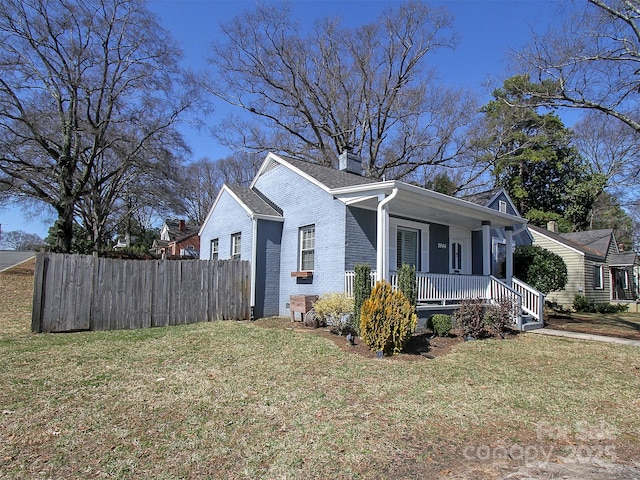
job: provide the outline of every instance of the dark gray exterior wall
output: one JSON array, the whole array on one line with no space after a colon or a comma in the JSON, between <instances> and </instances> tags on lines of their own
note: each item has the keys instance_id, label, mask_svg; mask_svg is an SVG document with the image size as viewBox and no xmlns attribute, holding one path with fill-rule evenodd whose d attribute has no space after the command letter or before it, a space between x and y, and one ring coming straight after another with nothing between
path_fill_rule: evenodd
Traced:
<instances>
[{"instance_id":1,"label":"dark gray exterior wall","mask_svg":"<svg viewBox=\"0 0 640 480\"><path fill-rule=\"evenodd\" d=\"M254 314L255 318L279 315L279 288L280 266L280 254L283 223L264 220L258 220L257 235L257 244L255 290L255 303Z\"/></svg>"},{"instance_id":2,"label":"dark gray exterior wall","mask_svg":"<svg viewBox=\"0 0 640 480\"><path fill-rule=\"evenodd\" d=\"M377 241L376 232L376 212L352 207L346 208L345 249L345 271L351 271L355 269L355 264L362 263L368 263L374 271L376 268L376 245Z\"/></svg>"},{"instance_id":3,"label":"dark gray exterior wall","mask_svg":"<svg viewBox=\"0 0 640 480\"><path fill-rule=\"evenodd\" d=\"M429 229L429 271L432 273L449 273L449 226L431 223ZM438 244L442 244L446 245L446 249L438 248Z\"/></svg>"},{"instance_id":4,"label":"dark gray exterior wall","mask_svg":"<svg viewBox=\"0 0 640 480\"><path fill-rule=\"evenodd\" d=\"M483 261L482 246L483 244L482 231L472 231L472 275L483 275Z\"/></svg>"}]
</instances>

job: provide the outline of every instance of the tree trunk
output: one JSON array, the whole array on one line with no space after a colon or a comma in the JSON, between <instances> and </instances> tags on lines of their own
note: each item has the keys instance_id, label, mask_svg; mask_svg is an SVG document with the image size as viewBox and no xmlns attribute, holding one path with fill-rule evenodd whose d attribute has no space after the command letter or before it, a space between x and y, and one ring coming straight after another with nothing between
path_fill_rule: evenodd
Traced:
<instances>
[{"instance_id":1,"label":"tree trunk","mask_svg":"<svg viewBox=\"0 0 640 480\"><path fill-rule=\"evenodd\" d=\"M54 225L56 241L55 249L57 253L72 253L73 231L73 223L74 217L72 204L70 205L63 205L57 208L58 217Z\"/></svg>"}]
</instances>

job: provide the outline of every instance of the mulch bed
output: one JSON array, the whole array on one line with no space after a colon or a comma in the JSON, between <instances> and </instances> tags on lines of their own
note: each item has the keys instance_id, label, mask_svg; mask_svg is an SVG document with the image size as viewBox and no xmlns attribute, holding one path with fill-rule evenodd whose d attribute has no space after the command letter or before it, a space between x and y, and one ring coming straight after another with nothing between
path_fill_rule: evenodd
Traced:
<instances>
[{"instance_id":1,"label":"mulch bed","mask_svg":"<svg viewBox=\"0 0 640 480\"><path fill-rule=\"evenodd\" d=\"M432 332L418 333L413 335L402 353L385 359L404 361L429 361L447 354L456 346L465 341L460 331L453 330L448 337L434 337ZM267 328L279 328L319 335L335 343L341 350L362 356L366 358L376 358L376 352L372 351L360 338L356 338L355 345L348 342L346 337L335 333L328 327L316 329L304 326L301 322L292 322L286 318L275 317L267 319L258 319L256 323ZM513 331L504 338L509 339L515 338L518 332Z\"/></svg>"}]
</instances>

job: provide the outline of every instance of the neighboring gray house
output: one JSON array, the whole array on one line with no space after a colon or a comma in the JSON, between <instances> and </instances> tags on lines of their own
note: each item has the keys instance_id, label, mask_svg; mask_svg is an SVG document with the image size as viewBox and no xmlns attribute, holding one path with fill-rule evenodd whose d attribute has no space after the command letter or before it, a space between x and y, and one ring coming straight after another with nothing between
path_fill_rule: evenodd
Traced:
<instances>
[{"instance_id":1,"label":"neighboring gray house","mask_svg":"<svg viewBox=\"0 0 640 480\"><path fill-rule=\"evenodd\" d=\"M606 229L558 234L556 223L551 221L547 229L534 226L528 226L536 244L559 255L566 262L568 273L568 282L563 290L549 293L548 299L566 306L571 306L576 295L580 294L595 302L626 301L635 301L638 297L638 261L635 252L621 252L612 229Z\"/></svg>"},{"instance_id":2,"label":"neighboring gray house","mask_svg":"<svg viewBox=\"0 0 640 480\"><path fill-rule=\"evenodd\" d=\"M462 199L505 213L520 217L520 213L518 211L504 188L499 188L465 196ZM496 228L491 228L491 251L492 253L491 274L500 279L505 279L506 273L506 238L504 229ZM533 244L533 239L527 228L525 223L515 226L512 235L512 246L529 245ZM480 246L482 242L476 242L476 246Z\"/></svg>"},{"instance_id":3,"label":"neighboring gray house","mask_svg":"<svg viewBox=\"0 0 640 480\"><path fill-rule=\"evenodd\" d=\"M224 185L199 233L201 240L201 259L220 259L239 258L252 263L252 300L255 316L290 315L292 295L320 295L327 292L344 291L352 293L355 264L369 263L377 279L396 283L396 270L404 263L415 265L417 272L419 311L455 305L465 298L482 298L490 302L506 296L522 303L522 310L541 320L543 299L538 292L512 278L513 231L520 232L527 222L515 212L502 211L398 181L378 181L363 177L360 158L350 153L341 154L339 170L269 152L249 188ZM504 282L491 276L492 260L492 231L504 239Z\"/></svg>"}]
</instances>

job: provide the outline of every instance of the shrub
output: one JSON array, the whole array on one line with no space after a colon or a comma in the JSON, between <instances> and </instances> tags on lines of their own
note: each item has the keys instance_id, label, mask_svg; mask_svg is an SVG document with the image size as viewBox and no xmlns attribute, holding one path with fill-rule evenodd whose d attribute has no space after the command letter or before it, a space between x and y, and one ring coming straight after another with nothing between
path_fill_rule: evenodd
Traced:
<instances>
[{"instance_id":1,"label":"shrub","mask_svg":"<svg viewBox=\"0 0 640 480\"><path fill-rule=\"evenodd\" d=\"M416 271L415 267L407 264L403 264L398 272L398 289L403 293L405 297L414 308L416 307L417 299L417 294Z\"/></svg>"},{"instance_id":2,"label":"shrub","mask_svg":"<svg viewBox=\"0 0 640 480\"><path fill-rule=\"evenodd\" d=\"M595 303L583 295L576 295L574 298L573 306L576 312L587 313L599 313L603 314L610 313L617 313L626 312L628 309L628 305L624 304L613 304L604 302L602 303Z\"/></svg>"},{"instance_id":3,"label":"shrub","mask_svg":"<svg viewBox=\"0 0 640 480\"><path fill-rule=\"evenodd\" d=\"M324 293L313 305L315 312L326 324L332 327L341 335L346 332L353 330L353 312L354 304L353 299L349 298L345 293L339 292Z\"/></svg>"},{"instance_id":4,"label":"shrub","mask_svg":"<svg viewBox=\"0 0 640 480\"><path fill-rule=\"evenodd\" d=\"M370 276L371 272L371 267L367 264L356 264L355 267L354 290L354 326L359 328L362 303L370 296L371 290L371 280Z\"/></svg>"},{"instance_id":5,"label":"shrub","mask_svg":"<svg viewBox=\"0 0 640 480\"><path fill-rule=\"evenodd\" d=\"M429 321L435 335L442 337L448 336L452 328L452 319L450 315L444 314L435 314L430 317Z\"/></svg>"},{"instance_id":6,"label":"shrub","mask_svg":"<svg viewBox=\"0 0 640 480\"><path fill-rule=\"evenodd\" d=\"M583 295L578 294L574 297L573 306L576 312L592 312L594 307L593 302Z\"/></svg>"},{"instance_id":7,"label":"shrub","mask_svg":"<svg viewBox=\"0 0 640 480\"><path fill-rule=\"evenodd\" d=\"M594 303L594 312L603 314L608 313L620 313L628 311L628 305L626 304L597 303Z\"/></svg>"},{"instance_id":8,"label":"shrub","mask_svg":"<svg viewBox=\"0 0 640 480\"><path fill-rule=\"evenodd\" d=\"M514 275L518 278L532 286L546 295L550 292L563 289L566 285L568 277L566 264L560 256L537 245L529 246L517 246L514 252Z\"/></svg>"},{"instance_id":9,"label":"shrub","mask_svg":"<svg viewBox=\"0 0 640 480\"><path fill-rule=\"evenodd\" d=\"M387 355L393 355L399 353L410 338L417 324L417 317L412 306L403 294L399 291L394 291L387 282L382 281L377 283L373 289L369 298L363 302L360 323L360 335L363 341L374 351L382 351Z\"/></svg>"},{"instance_id":10,"label":"shrub","mask_svg":"<svg viewBox=\"0 0 640 480\"><path fill-rule=\"evenodd\" d=\"M486 335L486 324L484 312L484 306L481 300L476 299L474 300L463 300L459 308L454 313L454 319L456 323L462 330L465 337L481 338L481 337Z\"/></svg>"},{"instance_id":11,"label":"shrub","mask_svg":"<svg viewBox=\"0 0 640 480\"><path fill-rule=\"evenodd\" d=\"M516 308L511 300L505 298L489 306L485 311L484 318L487 327L490 329L496 334L503 338L505 334L513 324L514 316L516 312Z\"/></svg>"}]
</instances>

